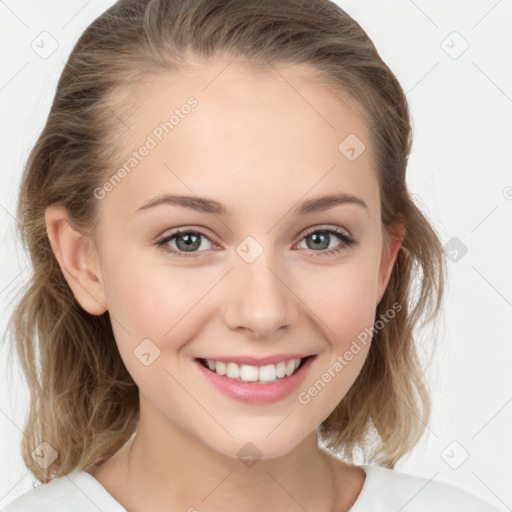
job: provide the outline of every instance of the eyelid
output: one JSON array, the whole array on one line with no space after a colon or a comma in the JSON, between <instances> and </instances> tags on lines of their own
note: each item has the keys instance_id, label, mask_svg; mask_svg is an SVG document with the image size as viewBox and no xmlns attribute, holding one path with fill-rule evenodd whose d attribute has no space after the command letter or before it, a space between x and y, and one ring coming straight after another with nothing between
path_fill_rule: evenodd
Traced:
<instances>
[{"instance_id":1,"label":"eyelid","mask_svg":"<svg viewBox=\"0 0 512 512\"><path fill-rule=\"evenodd\" d=\"M351 233L345 228L341 228L337 226L329 225L317 225L310 228L306 229L303 234L301 239L299 241L306 236L312 233L319 231L329 231L336 232L337 234L346 236L348 238L353 239Z\"/></svg>"},{"instance_id":2,"label":"eyelid","mask_svg":"<svg viewBox=\"0 0 512 512\"><path fill-rule=\"evenodd\" d=\"M189 233L187 232L199 233L208 238L208 239L213 238L213 233L208 229L198 225L191 225L189 226L173 228L166 230L163 234L158 236L157 239L158 240L172 236L182 233Z\"/></svg>"}]
</instances>

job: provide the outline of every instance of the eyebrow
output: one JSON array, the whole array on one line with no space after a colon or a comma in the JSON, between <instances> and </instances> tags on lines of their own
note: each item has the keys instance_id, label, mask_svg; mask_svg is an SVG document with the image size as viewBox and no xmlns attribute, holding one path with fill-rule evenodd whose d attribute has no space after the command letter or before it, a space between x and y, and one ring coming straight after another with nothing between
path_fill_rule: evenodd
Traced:
<instances>
[{"instance_id":1,"label":"eyebrow","mask_svg":"<svg viewBox=\"0 0 512 512\"><path fill-rule=\"evenodd\" d=\"M221 203L215 200L193 196L173 195L166 194L156 197L146 202L135 211L142 211L162 205L174 205L194 210L200 212L230 217L234 215ZM340 192L335 194L322 196L307 200L297 205L293 210L294 215L303 215L325 211L338 205L345 204L352 204L360 206L368 211L368 205L360 198L350 194Z\"/></svg>"}]
</instances>

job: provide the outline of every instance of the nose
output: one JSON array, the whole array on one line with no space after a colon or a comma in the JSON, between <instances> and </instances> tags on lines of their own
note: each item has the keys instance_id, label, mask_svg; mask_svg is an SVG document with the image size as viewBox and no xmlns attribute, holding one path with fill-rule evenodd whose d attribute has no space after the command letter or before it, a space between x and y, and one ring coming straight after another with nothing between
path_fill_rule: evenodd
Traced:
<instances>
[{"instance_id":1,"label":"nose","mask_svg":"<svg viewBox=\"0 0 512 512\"><path fill-rule=\"evenodd\" d=\"M260 339L272 337L276 331L291 326L299 316L299 300L287 282L286 275L281 266L275 259L270 256L269 251L265 251L254 261L249 263L236 255L234 267L229 274L229 280L226 284L225 315L225 322L232 329L240 331L247 330L253 338Z\"/></svg>"}]
</instances>

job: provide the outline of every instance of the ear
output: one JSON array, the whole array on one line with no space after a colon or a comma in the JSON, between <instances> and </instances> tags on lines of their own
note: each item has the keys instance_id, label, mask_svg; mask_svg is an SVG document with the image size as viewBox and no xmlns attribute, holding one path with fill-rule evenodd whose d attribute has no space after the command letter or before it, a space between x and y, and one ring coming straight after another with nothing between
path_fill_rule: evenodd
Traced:
<instances>
[{"instance_id":1,"label":"ear","mask_svg":"<svg viewBox=\"0 0 512 512\"><path fill-rule=\"evenodd\" d=\"M379 272L378 295L377 305L380 303L387 287L395 261L404 238L406 230L405 225L401 222L397 221L388 228L387 231L391 238L386 238L383 247Z\"/></svg>"},{"instance_id":2,"label":"ear","mask_svg":"<svg viewBox=\"0 0 512 512\"><path fill-rule=\"evenodd\" d=\"M45 212L45 218L48 237L53 251L65 278L77 300L84 310L93 315L103 314L108 309L104 292L101 273L99 268L96 247L92 239L76 230L69 221L69 216L66 208L60 205L50 205Z\"/></svg>"}]
</instances>

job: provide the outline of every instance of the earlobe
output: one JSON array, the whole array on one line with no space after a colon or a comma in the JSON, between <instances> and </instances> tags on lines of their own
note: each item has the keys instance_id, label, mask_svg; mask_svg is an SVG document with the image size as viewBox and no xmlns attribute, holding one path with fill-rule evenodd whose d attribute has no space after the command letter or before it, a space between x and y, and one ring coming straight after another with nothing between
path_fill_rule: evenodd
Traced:
<instances>
[{"instance_id":1,"label":"earlobe","mask_svg":"<svg viewBox=\"0 0 512 512\"><path fill-rule=\"evenodd\" d=\"M404 223L397 222L387 229L391 237L385 244L381 258L381 263L379 273L379 288L377 305L381 301L387 287L393 268L395 262L405 236L406 229Z\"/></svg>"},{"instance_id":2,"label":"earlobe","mask_svg":"<svg viewBox=\"0 0 512 512\"><path fill-rule=\"evenodd\" d=\"M66 208L60 205L50 205L45 212L45 218L48 237L54 254L65 278L75 297L84 310L93 315L99 315L108 310L95 246L92 239L76 230L69 221L69 216Z\"/></svg>"}]
</instances>

